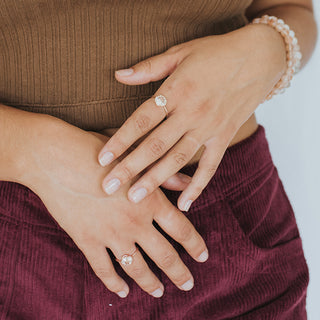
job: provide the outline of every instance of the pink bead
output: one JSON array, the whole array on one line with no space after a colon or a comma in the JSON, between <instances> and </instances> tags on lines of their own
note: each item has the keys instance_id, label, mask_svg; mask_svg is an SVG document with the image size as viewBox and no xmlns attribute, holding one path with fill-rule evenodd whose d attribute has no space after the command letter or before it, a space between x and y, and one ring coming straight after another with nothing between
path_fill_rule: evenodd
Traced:
<instances>
[{"instance_id":1,"label":"pink bead","mask_svg":"<svg viewBox=\"0 0 320 320\"><path fill-rule=\"evenodd\" d=\"M301 64L302 55L298 43L295 33L287 24L285 24L283 20L274 16L264 15L260 18L256 18L251 22L254 24L260 23L269 25L279 32L282 36L284 40L286 46L286 50L287 68L285 72L264 100L269 100L275 95L284 92L285 88L289 87L293 76L298 71Z\"/></svg>"}]
</instances>

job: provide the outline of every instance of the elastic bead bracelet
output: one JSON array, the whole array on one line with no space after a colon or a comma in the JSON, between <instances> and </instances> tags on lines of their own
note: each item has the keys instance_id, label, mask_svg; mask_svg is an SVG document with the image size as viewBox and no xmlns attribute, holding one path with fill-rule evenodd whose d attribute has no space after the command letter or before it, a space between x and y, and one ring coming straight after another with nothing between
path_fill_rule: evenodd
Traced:
<instances>
[{"instance_id":1,"label":"elastic bead bracelet","mask_svg":"<svg viewBox=\"0 0 320 320\"><path fill-rule=\"evenodd\" d=\"M297 39L293 30L291 30L287 24L285 24L283 20L273 16L264 15L260 18L256 18L250 23L254 24L258 24L260 23L269 25L278 31L282 36L285 42L286 46L286 50L287 56L286 55L287 67L286 71L284 74L270 92L267 96L264 101L269 100L275 95L284 92L285 88L289 87L294 74L296 74L299 70L301 63L302 54L301 54Z\"/></svg>"}]
</instances>

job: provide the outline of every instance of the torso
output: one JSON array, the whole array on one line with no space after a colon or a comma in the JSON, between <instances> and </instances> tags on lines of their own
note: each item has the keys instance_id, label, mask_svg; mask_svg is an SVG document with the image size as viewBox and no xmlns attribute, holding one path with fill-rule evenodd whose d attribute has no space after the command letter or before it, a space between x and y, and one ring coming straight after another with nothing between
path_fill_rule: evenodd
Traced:
<instances>
[{"instance_id":1,"label":"torso","mask_svg":"<svg viewBox=\"0 0 320 320\"><path fill-rule=\"evenodd\" d=\"M75 1L55 0L30 0L22 1L0 0L0 66L2 71L0 75L0 102L28 111L44 113L60 118L84 130L99 131L105 128L118 128L142 103L153 95L162 84L162 80L142 85L130 86L118 82L114 77L115 70L129 67L138 62L162 52L174 45L205 36L226 33L249 23L244 12L253 0L161 0L161 7L156 0L79 0Z\"/></svg>"}]
</instances>

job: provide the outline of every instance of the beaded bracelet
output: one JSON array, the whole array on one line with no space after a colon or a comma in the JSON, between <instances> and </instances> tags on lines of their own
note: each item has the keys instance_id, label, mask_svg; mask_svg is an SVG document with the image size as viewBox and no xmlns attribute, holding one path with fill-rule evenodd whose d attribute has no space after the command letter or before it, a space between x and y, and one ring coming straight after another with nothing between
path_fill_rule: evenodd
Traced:
<instances>
[{"instance_id":1,"label":"beaded bracelet","mask_svg":"<svg viewBox=\"0 0 320 320\"><path fill-rule=\"evenodd\" d=\"M286 87L287 89L290 85L290 82L295 74L299 71L302 56L299 45L298 46L298 41L293 30L291 30L287 24L285 24L283 20L273 16L264 15L260 18L256 18L250 23L255 24L261 23L269 25L278 31L282 36L285 42L286 46L286 54L287 68L284 74L277 83L272 90L267 96L265 100L269 100L275 95L284 92Z\"/></svg>"}]
</instances>

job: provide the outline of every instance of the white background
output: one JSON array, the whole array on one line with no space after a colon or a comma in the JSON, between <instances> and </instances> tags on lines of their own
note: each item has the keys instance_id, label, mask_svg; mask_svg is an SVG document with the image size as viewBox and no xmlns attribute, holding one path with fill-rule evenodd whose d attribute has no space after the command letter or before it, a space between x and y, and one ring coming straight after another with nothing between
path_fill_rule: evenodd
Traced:
<instances>
[{"instance_id":1,"label":"white background","mask_svg":"<svg viewBox=\"0 0 320 320\"><path fill-rule=\"evenodd\" d=\"M265 127L273 160L276 166L295 213L302 240L304 250L310 273L310 281L307 294L307 311L309 320L320 320L320 201L320 71L320 38L318 38L317 48L308 64L293 78L291 87L283 94L275 97L270 101L259 106L256 112L258 122ZM314 7L319 30L320 28L320 0L314 0Z\"/></svg>"}]
</instances>

